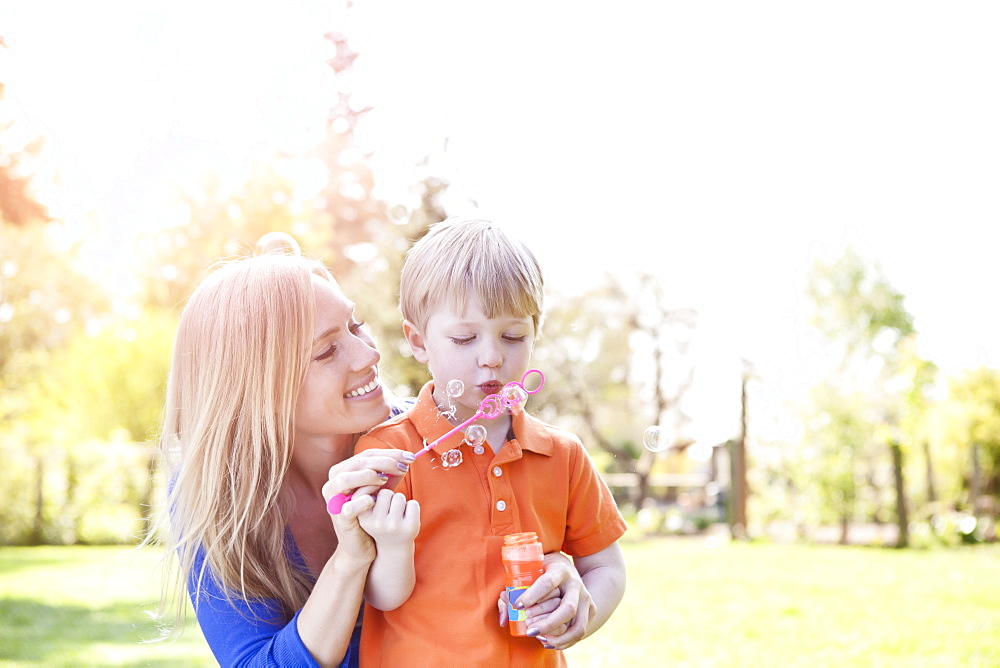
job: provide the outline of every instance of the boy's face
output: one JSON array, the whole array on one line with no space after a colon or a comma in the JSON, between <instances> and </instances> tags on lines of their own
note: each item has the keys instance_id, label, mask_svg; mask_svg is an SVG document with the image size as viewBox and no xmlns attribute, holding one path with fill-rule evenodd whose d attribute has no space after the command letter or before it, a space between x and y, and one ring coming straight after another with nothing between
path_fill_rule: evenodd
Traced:
<instances>
[{"instance_id":1,"label":"boy's face","mask_svg":"<svg viewBox=\"0 0 1000 668\"><path fill-rule=\"evenodd\" d=\"M496 393L508 382L521 380L528 369L535 335L532 317L503 316L489 319L484 313L478 298L472 297L468 302L464 313L457 313L447 306L432 312L422 332L409 322L404 322L404 331L415 357L419 362L427 364L435 384L434 397L439 407L446 409L452 400L457 408L456 417L463 421L474 414L485 396ZM445 389L450 380L461 380L465 388L461 396L450 400Z\"/></svg>"}]
</instances>

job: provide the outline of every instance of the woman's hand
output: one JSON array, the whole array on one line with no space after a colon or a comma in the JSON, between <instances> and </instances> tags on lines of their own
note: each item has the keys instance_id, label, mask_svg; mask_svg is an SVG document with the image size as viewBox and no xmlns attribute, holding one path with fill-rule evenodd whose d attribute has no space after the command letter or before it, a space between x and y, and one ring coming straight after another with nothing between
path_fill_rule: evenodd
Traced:
<instances>
[{"instance_id":1,"label":"woman's hand","mask_svg":"<svg viewBox=\"0 0 1000 668\"><path fill-rule=\"evenodd\" d=\"M382 488L394 489L409 468L409 464L416 458L414 454L403 450L381 449L367 449L329 468L327 483L323 484L322 495L327 502L335 494L351 495L355 498L365 495L373 496Z\"/></svg>"},{"instance_id":2,"label":"woman's hand","mask_svg":"<svg viewBox=\"0 0 1000 668\"><path fill-rule=\"evenodd\" d=\"M545 572L533 585L519 597L517 604L525 609L527 614L527 626L529 635L536 637L548 648L565 649L575 644L585 637L588 625L596 611L596 605L571 560L561 553L544 554ZM505 591L498 602L501 627L507 623L507 601Z\"/></svg>"},{"instance_id":3,"label":"woman's hand","mask_svg":"<svg viewBox=\"0 0 1000 668\"><path fill-rule=\"evenodd\" d=\"M358 518L376 506L374 496L383 486L394 487L408 469L409 462L414 460L413 454L402 450L371 449L348 458L329 469L327 482L323 484L322 493L326 502L335 494L353 495L350 501L345 503L339 515L331 516L338 539L338 550L345 550L347 555L371 562L375 555L375 548L372 538L359 524Z\"/></svg>"}]
</instances>

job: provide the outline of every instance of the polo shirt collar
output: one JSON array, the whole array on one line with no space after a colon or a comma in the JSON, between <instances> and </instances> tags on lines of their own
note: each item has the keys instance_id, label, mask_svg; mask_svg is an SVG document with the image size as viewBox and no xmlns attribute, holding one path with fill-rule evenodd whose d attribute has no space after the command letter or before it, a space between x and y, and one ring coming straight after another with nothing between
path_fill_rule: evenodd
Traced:
<instances>
[{"instance_id":1,"label":"polo shirt collar","mask_svg":"<svg viewBox=\"0 0 1000 668\"><path fill-rule=\"evenodd\" d=\"M424 443L430 443L452 430L454 426L438 410L433 398L434 382L429 380L422 388L410 415L411 420ZM516 441L521 449L548 456L553 455L553 442L542 422L524 412L512 416L512 427ZM463 432L456 433L432 449L440 453L460 447L464 440ZM489 422L485 418L472 424Z\"/></svg>"}]
</instances>

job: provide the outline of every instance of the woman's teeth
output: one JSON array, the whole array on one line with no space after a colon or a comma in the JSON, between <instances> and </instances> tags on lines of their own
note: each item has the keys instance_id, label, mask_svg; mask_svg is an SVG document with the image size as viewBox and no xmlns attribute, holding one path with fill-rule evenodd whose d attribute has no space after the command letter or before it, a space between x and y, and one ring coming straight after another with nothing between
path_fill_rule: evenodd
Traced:
<instances>
[{"instance_id":1,"label":"woman's teeth","mask_svg":"<svg viewBox=\"0 0 1000 668\"><path fill-rule=\"evenodd\" d=\"M372 392L380 386L377 378L368 384L360 388L353 390L345 395L348 398L355 398Z\"/></svg>"}]
</instances>

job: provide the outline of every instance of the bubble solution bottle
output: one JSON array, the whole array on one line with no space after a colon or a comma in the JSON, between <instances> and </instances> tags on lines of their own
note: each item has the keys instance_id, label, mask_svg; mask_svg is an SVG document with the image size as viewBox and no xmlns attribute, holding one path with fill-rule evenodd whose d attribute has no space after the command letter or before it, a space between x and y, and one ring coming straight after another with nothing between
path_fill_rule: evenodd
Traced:
<instances>
[{"instance_id":1,"label":"bubble solution bottle","mask_svg":"<svg viewBox=\"0 0 1000 668\"><path fill-rule=\"evenodd\" d=\"M508 614L510 634L514 636L527 636L526 612L512 607L522 593L544 573L544 567L542 547L535 532L524 532L504 536L504 541L501 551L503 565L506 572L505 586L508 597Z\"/></svg>"}]
</instances>

